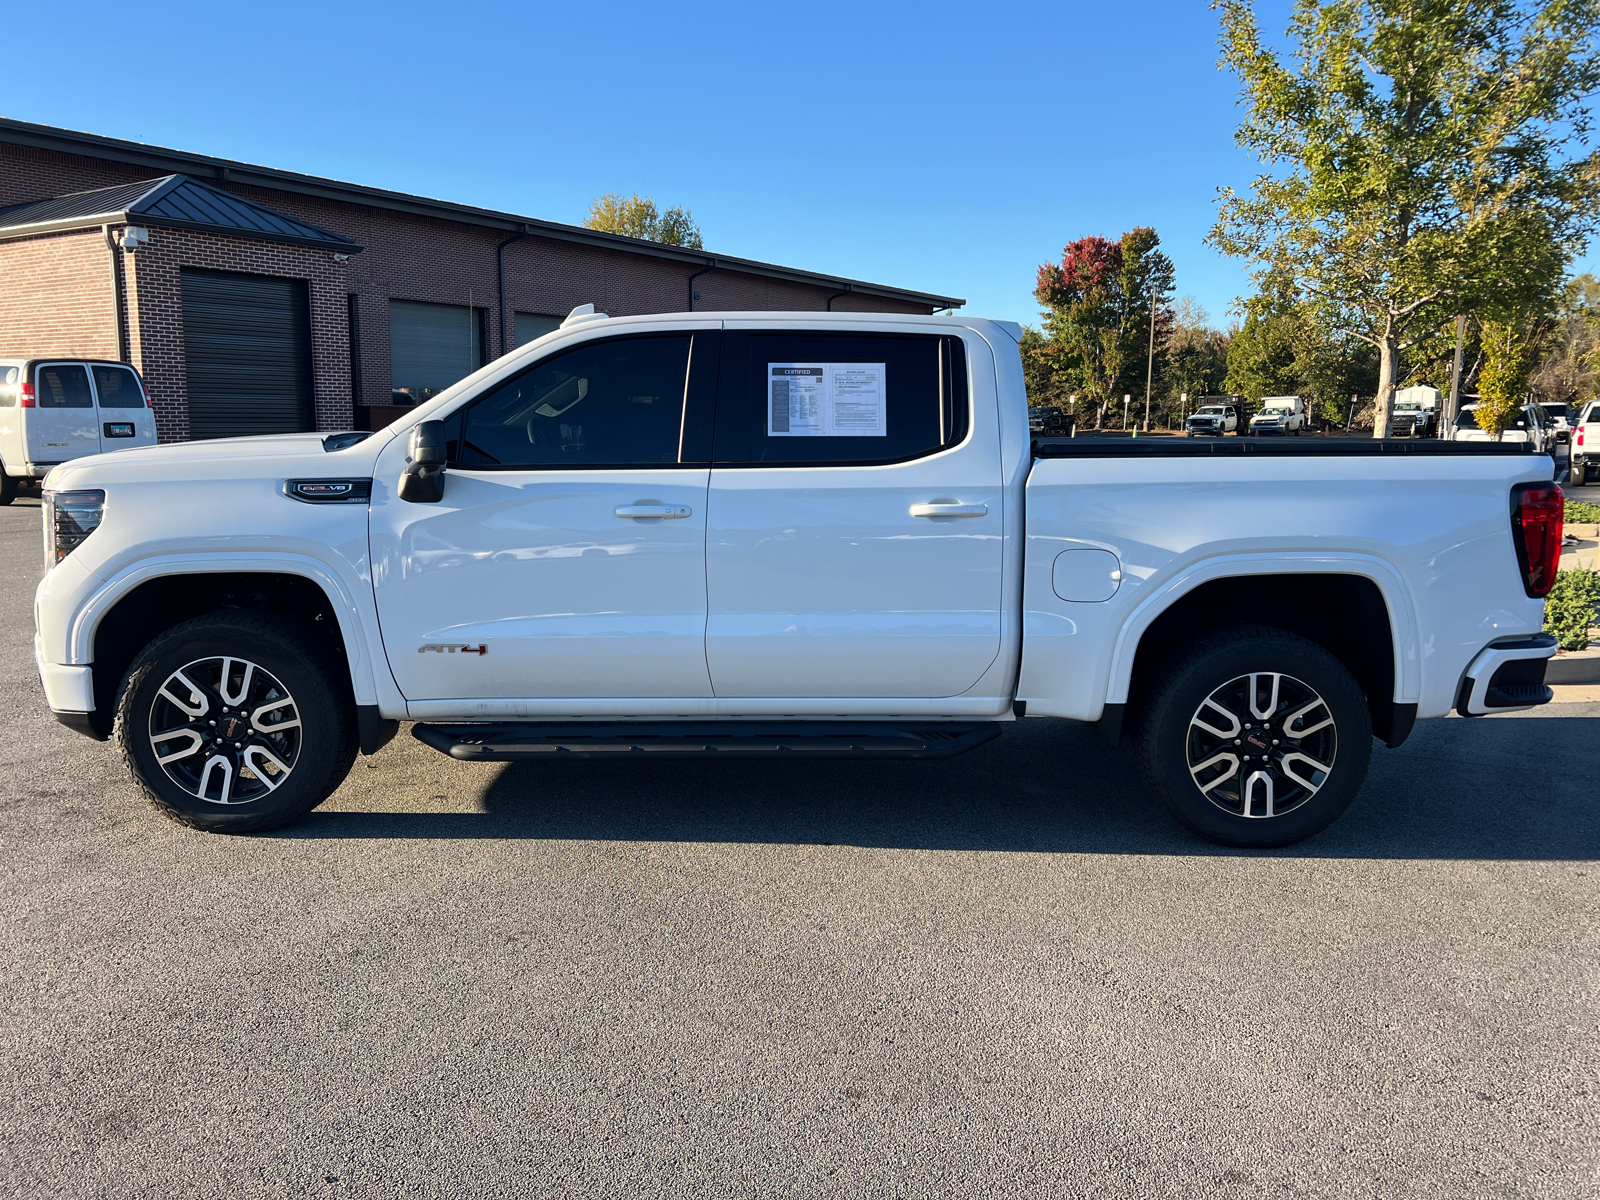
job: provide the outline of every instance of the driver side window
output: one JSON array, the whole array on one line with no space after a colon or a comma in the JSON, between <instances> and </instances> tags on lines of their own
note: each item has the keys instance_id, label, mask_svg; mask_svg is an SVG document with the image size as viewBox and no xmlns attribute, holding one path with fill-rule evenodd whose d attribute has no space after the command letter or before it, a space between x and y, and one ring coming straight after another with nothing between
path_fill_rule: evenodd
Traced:
<instances>
[{"instance_id":1,"label":"driver side window","mask_svg":"<svg viewBox=\"0 0 1600 1200\"><path fill-rule=\"evenodd\" d=\"M678 463L691 339L687 334L626 338L585 345L541 361L449 419L446 452L451 465L466 469L541 469L571 467L657 466Z\"/></svg>"}]
</instances>

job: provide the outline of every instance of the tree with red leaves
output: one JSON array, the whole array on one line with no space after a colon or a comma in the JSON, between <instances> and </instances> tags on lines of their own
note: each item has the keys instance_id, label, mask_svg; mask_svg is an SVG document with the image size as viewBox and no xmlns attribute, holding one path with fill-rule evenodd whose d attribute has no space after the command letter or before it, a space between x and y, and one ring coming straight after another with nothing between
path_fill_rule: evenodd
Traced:
<instances>
[{"instance_id":1,"label":"tree with red leaves","mask_svg":"<svg viewBox=\"0 0 1600 1200\"><path fill-rule=\"evenodd\" d=\"M1097 236L1084 237L1066 245L1061 262L1040 265L1034 293L1041 305L1046 341L1034 352L1046 365L1060 389L1077 394L1096 406L1095 428L1104 427L1106 407L1116 395L1143 389L1154 295L1157 353L1162 353L1173 322L1174 267L1169 257L1159 250L1159 238L1154 228L1138 227L1113 240Z\"/></svg>"}]
</instances>

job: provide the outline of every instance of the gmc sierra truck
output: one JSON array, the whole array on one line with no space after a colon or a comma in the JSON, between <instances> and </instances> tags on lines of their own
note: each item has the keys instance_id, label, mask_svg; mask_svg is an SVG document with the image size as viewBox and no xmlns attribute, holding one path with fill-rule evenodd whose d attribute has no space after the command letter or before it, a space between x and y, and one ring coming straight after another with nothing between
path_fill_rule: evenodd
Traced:
<instances>
[{"instance_id":1,"label":"gmc sierra truck","mask_svg":"<svg viewBox=\"0 0 1600 1200\"><path fill-rule=\"evenodd\" d=\"M1543 601L1558 563L1563 505L1550 457L1522 444L1352 440L1031 439L1016 325L988 320L853 313L677 314L610 319L585 307L552 333L488 365L378 433L285 435L154 446L76 459L47 477L44 576L36 595L36 655L48 705L68 727L115 743L139 787L170 818L207 831L260 832L302 817L409 720L415 738L460 760L650 757L944 757L983 744L1020 717L1093 722L1110 743L1131 742L1146 785L1197 835L1239 847L1286 845L1326 827L1358 794L1376 741L1398 748L1418 718L1485 714L1546 703Z\"/></svg>"}]
</instances>

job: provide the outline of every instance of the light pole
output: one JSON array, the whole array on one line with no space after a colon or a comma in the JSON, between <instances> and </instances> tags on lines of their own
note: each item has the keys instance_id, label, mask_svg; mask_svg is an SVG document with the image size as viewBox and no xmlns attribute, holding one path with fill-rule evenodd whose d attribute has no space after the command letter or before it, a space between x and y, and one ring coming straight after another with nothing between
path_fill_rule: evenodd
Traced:
<instances>
[{"instance_id":1,"label":"light pole","mask_svg":"<svg viewBox=\"0 0 1600 1200\"><path fill-rule=\"evenodd\" d=\"M1147 362L1147 382L1144 432L1149 433L1149 426L1153 369L1153 349L1155 328L1156 292L1152 286L1149 339Z\"/></svg>"},{"instance_id":2,"label":"light pole","mask_svg":"<svg viewBox=\"0 0 1600 1200\"><path fill-rule=\"evenodd\" d=\"M1447 437L1453 428L1458 411L1460 395L1460 378L1462 365L1466 324L1466 314L1458 314L1455 320L1456 338L1449 399L1445 417L1437 432L1439 437Z\"/></svg>"},{"instance_id":3,"label":"light pole","mask_svg":"<svg viewBox=\"0 0 1600 1200\"><path fill-rule=\"evenodd\" d=\"M1125 394L1124 399L1123 430L1126 431L1128 427L1128 419L1129 407L1131 400L1131 394Z\"/></svg>"}]
</instances>

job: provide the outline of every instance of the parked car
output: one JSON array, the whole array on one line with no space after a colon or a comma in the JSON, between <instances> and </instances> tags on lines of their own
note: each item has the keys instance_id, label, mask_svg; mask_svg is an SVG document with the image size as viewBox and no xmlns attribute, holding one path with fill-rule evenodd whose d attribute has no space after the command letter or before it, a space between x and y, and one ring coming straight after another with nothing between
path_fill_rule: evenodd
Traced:
<instances>
[{"instance_id":1,"label":"parked car","mask_svg":"<svg viewBox=\"0 0 1600 1200\"><path fill-rule=\"evenodd\" d=\"M1600 467L1600 400L1591 400L1584 405L1572 427L1570 457L1570 477L1573 483L1583 485Z\"/></svg>"},{"instance_id":2,"label":"parked car","mask_svg":"<svg viewBox=\"0 0 1600 1200\"><path fill-rule=\"evenodd\" d=\"M133 368L120 362L54 357L0 359L0 506L14 501L20 483L41 480L51 468L79 457L129 447L153 445L157 440L154 416L142 380Z\"/></svg>"},{"instance_id":3,"label":"parked car","mask_svg":"<svg viewBox=\"0 0 1600 1200\"><path fill-rule=\"evenodd\" d=\"M1204 398L1195 412L1189 415L1185 422L1185 435L1189 437L1198 436L1217 436L1238 431L1241 407L1235 400L1216 400Z\"/></svg>"},{"instance_id":4,"label":"parked car","mask_svg":"<svg viewBox=\"0 0 1600 1200\"><path fill-rule=\"evenodd\" d=\"M1285 396L1263 397L1261 410L1249 419L1249 432L1253 435L1299 435L1305 424L1305 411L1301 396Z\"/></svg>"},{"instance_id":5,"label":"parked car","mask_svg":"<svg viewBox=\"0 0 1600 1200\"><path fill-rule=\"evenodd\" d=\"M1069 437L1073 435L1075 424L1075 414L1055 406L1029 407L1029 429L1033 437Z\"/></svg>"},{"instance_id":6,"label":"parked car","mask_svg":"<svg viewBox=\"0 0 1600 1200\"><path fill-rule=\"evenodd\" d=\"M1504 443L1525 443L1536 452L1545 454L1554 444L1553 431L1548 423L1548 419L1539 405L1530 402L1523 405L1503 429L1499 440ZM1479 426L1476 419L1477 403L1463 405L1455 420L1450 439L1459 442L1494 442L1494 438Z\"/></svg>"},{"instance_id":7,"label":"parked car","mask_svg":"<svg viewBox=\"0 0 1600 1200\"><path fill-rule=\"evenodd\" d=\"M1556 444L1564 444L1569 441L1573 415L1571 407L1566 402L1541 402L1536 406L1541 409L1548 421Z\"/></svg>"},{"instance_id":8,"label":"parked car","mask_svg":"<svg viewBox=\"0 0 1600 1200\"><path fill-rule=\"evenodd\" d=\"M1390 437L1431 437L1437 434L1440 399L1439 390L1427 385L1417 385L1396 391L1390 430Z\"/></svg>"},{"instance_id":9,"label":"parked car","mask_svg":"<svg viewBox=\"0 0 1600 1200\"><path fill-rule=\"evenodd\" d=\"M1146 784L1190 830L1227 845L1270 846L1301 840L1332 822L1362 787L1374 739L1399 747L1418 718L1484 714L1546 703L1543 603L1560 555L1562 500L1551 459L1525 444L1414 443L1405 454L1375 440L1030 439L1018 325L983 320L860 313L662 314L615 319L579 311L554 334L489 364L382 431L165 445L74 461L46 479L46 573L36 593L36 654L47 703L62 722L95 738L114 737L139 787L172 819L209 831L269 830L313 809L407 719L417 739L461 761L765 756L778 771L805 757L940 758L983 744L1020 716L1091 721L1111 744L1131 740Z\"/></svg>"}]
</instances>

